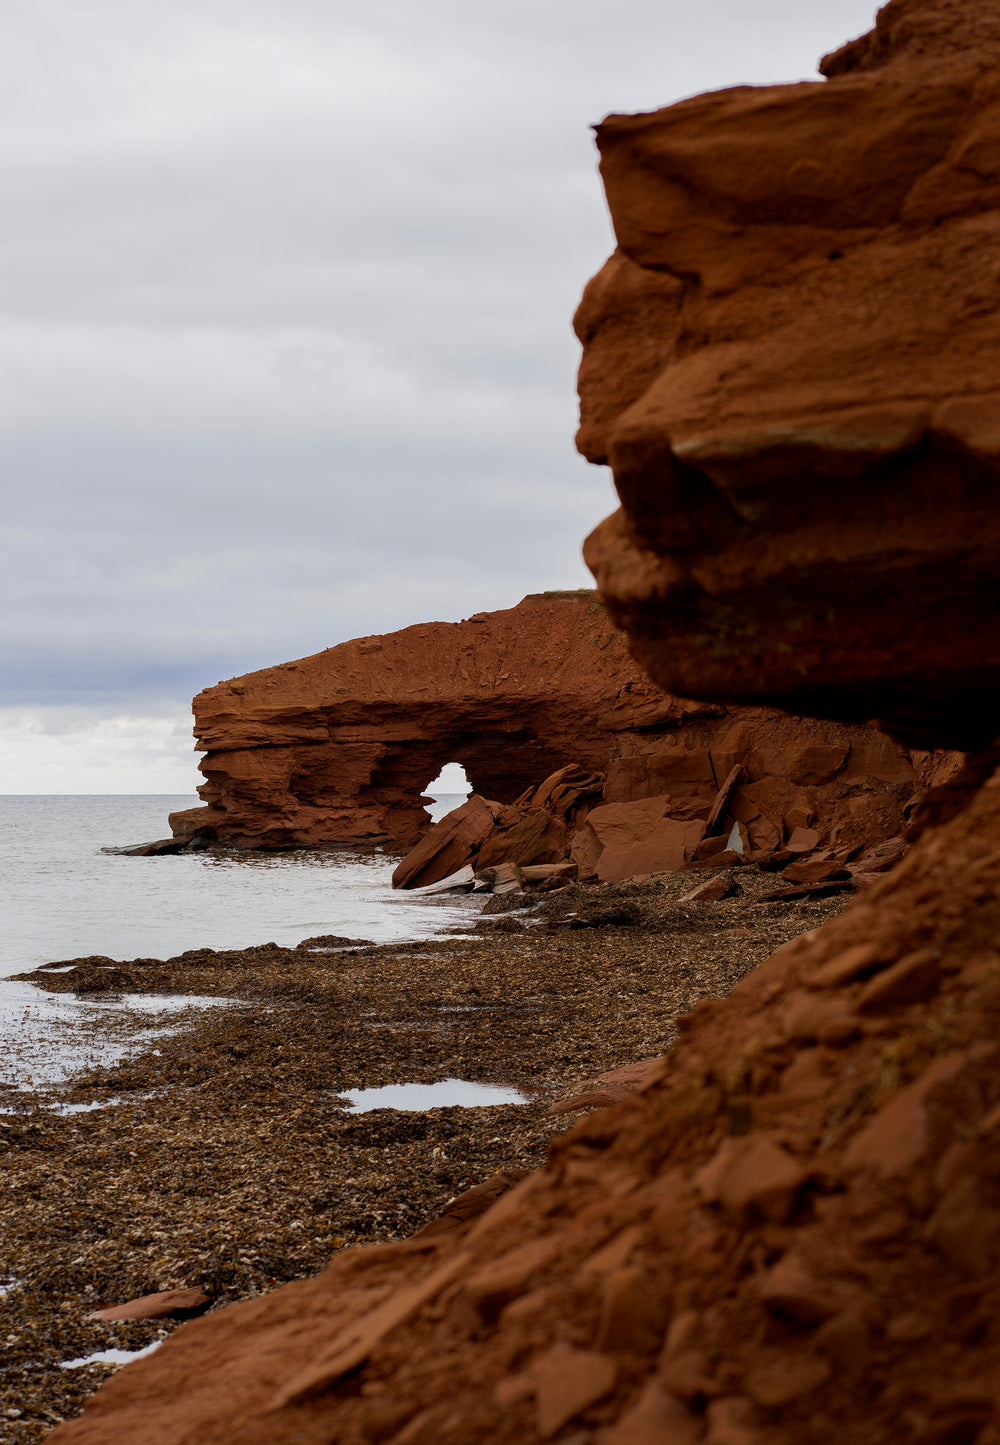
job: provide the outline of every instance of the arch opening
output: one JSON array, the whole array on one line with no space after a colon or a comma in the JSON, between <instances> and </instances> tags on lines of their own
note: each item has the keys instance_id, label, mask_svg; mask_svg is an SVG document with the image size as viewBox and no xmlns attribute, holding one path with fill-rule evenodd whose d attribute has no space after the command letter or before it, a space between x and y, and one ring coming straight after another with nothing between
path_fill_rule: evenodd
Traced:
<instances>
[{"instance_id":1,"label":"arch opening","mask_svg":"<svg viewBox=\"0 0 1000 1445\"><path fill-rule=\"evenodd\" d=\"M443 764L437 777L424 787L422 800L431 799L426 804L425 810L433 822L438 821L466 801L472 789L462 764L454 761Z\"/></svg>"}]
</instances>

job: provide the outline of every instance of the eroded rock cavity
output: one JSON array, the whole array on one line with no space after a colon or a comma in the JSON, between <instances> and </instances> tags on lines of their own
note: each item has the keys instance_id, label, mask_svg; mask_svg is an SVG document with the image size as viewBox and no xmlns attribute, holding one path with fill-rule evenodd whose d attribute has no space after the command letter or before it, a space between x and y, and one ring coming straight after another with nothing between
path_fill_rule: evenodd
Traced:
<instances>
[{"instance_id":1,"label":"eroded rock cavity","mask_svg":"<svg viewBox=\"0 0 1000 1445\"><path fill-rule=\"evenodd\" d=\"M412 845L429 824L420 796L445 762L458 761L476 792L505 804L569 761L604 772L615 735L706 710L662 696L633 662L593 593L585 592L528 596L516 608L475 616L461 623L426 623L387 635L356 639L306 658L220 683L194 698L196 744L207 753L200 765L207 782L198 790L207 806L172 815L174 834L245 847L277 847L323 843Z\"/></svg>"}]
</instances>

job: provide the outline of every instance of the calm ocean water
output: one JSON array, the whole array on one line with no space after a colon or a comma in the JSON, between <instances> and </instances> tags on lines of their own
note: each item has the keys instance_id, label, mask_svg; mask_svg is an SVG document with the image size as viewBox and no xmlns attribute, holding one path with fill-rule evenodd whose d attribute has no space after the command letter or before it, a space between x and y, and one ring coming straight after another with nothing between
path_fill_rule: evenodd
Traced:
<instances>
[{"instance_id":1,"label":"calm ocean water","mask_svg":"<svg viewBox=\"0 0 1000 1445\"><path fill-rule=\"evenodd\" d=\"M168 835L167 813L198 803L191 795L7 796L0 796L0 896L3 900L3 924L0 930L0 978L55 960L97 954L123 959L142 956L165 957L196 947L237 948L270 941L290 946L311 935L327 933L385 941L426 937L469 917L468 905L418 900L391 890L390 877L396 858L377 852L303 850L284 854L199 854L146 858L116 856L100 850L144 842ZM441 794L432 813L439 817L465 799Z\"/></svg>"}]
</instances>

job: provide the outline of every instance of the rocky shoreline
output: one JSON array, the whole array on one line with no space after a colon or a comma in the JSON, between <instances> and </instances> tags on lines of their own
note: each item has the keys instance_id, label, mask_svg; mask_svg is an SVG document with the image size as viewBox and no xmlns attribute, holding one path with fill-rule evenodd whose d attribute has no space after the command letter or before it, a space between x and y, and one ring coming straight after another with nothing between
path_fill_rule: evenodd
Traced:
<instances>
[{"instance_id":1,"label":"rocky shoreline","mask_svg":"<svg viewBox=\"0 0 1000 1445\"><path fill-rule=\"evenodd\" d=\"M513 1176L542 1162L549 1138L577 1116L547 1112L554 1103L588 1091L597 1075L672 1047L679 1020L702 1000L723 997L780 944L841 912L844 898L757 903L774 878L750 865L738 869L738 892L721 902L683 903L691 874L570 889L519 908L476 919L462 934L411 943L379 946L330 940L290 949L269 945L229 953L200 948L167 960L64 959L68 972L36 971L23 977L54 994L199 994L229 1000L225 1006L184 1016L178 1030L116 1066L81 1076L67 1089L9 1096L0 1131L5 1172L3 1274L12 1287L0 1297L6 1347L0 1383L0 1437L13 1443L40 1440L59 1422L74 1415L114 1366L62 1369L61 1362L109 1349L139 1350L172 1331L177 1319L113 1324L85 1319L96 1309L160 1290L201 1286L215 1308L318 1273L342 1248L407 1237L442 1213L456 1196L503 1170ZM530 1098L524 1105L358 1113L344 1108L343 1090L448 1077L512 1085ZM55 1102L109 1106L65 1115L52 1111Z\"/></svg>"}]
</instances>

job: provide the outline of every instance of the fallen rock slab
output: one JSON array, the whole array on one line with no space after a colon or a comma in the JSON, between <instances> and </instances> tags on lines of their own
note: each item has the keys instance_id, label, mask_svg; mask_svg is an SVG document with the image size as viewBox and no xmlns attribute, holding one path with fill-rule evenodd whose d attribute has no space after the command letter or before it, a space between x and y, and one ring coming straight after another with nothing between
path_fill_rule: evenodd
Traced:
<instances>
[{"instance_id":1,"label":"fallen rock slab","mask_svg":"<svg viewBox=\"0 0 1000 1445\"><path fill-rule=\"evenodd\" d=\"M437 882L421 886L412 890L416 896L432 896L451 893L467 893L474 890L477 879L477 875L471 864L466 864L455 872Z\"/></svg>"},{"instance_id":2,"label":"fallen rock slab","mask_svg":"<svg viewBox=\"0 0 1000 1445\"><path fill-rule=\"evenodd\" d=\"M172 1289L140 1297L116 1306L110 1306L88 1314L85 1318L89 1320L109 1322L147 1320L183 1316L202 1309L211 1303L211 1298L200 1286L186 1289Z\"/></svg>"},{"instance_id":3,"label":"fallen rock slab","mask_svg":"<svg viewBox=\"0 0 1000 1445\"><path fill-rule=\"evenodd\" d=\"M724 874L719 874L705 881L686 894L682 895L681 902L707 902L720 901L735 895L739 892L739 886L733 878Z\"/></svg>"},{"instance_id":4,"label":"fallen rock slab","mask_svg":"<svg viewBox=\"0 0 1000 1445\"><path fill-rule=\"evenodd\" d=\"M184 852L197 850L197 842L192 838L182 838L173 837L157 840L144 844L118 848L111 850L121 856L139 857L176 855Z\"/></svg>"},{"instance_id":5,"label":"fallen rock slab","mask_svg":"<svg viewBox=\"0 0 1000 1445\"><path fill-rule=\"evenodd\" d=\"M571 882L578 876L578 867L573 861L553 864L543 865L525 865L520 868L521 875L525 883L531 885L546 884L554 882Z\"/></svg>"},{"instance_id":6,"label":"fallen rock slab","mask_svg":"<svg viewBox=\"0 0 1000 1445\"><path fill-rule=\"evenodd\" d=\"M754 900L757 905L781 901L790 901L812 897L818 898L827 897L852 888L854 880L849 874L844 880L839 878L824 882L795 884L761 894Z\"/></svg>"},{"instance_id":7,"label":"fallen rock slab","mask_svg":"<svg viewBox=\"0 0 1000 1445\"><path fill-rule=\"evenodd\" d=\"M811 884L823 882L850 882L852 876L850 871L835 860L810 859L806 861L793 863L782 870L781 875L782 880L791 884Z\"/></svg>"},{"instance_id":8,"label":"fallen rock slab","mask_svg":"<svg viewBox=\"0 0 1000 1445\"><path fill-rule=\"evenodd\" d=\"M482 844L490 834L501 811L501 805L474 794L434 826L422 840L397 866L392 875L393 888L420 888L435 884L468 866L470 886L475 872L471 865Z\"/></svg>"},{"instance_id":9,"label":"fallen rock slab","mask_svg":"<svg viewBox=\"0 0 1000 1445\"><path fill-rule=\"evenodd\" d=\"M495 866L493 870L492 887L492 892L497 895L524 892L524 879L520 869L516 863L509 860Z\"/></svg>"},{"instance_id":10,"label":"fallen rock slab","mask_svg":"<svg viewBox=\"0 0 1000 1445\"><path fill-rule=\"evenodd\" d=\"M733 795L744 779L745 771L742 765L738 764L733 767L720 788L706 820L705 830L706 838L714 835L722 822L731 799Z\"/></svg>"},{"instance_id":11,"label":"fallen rock slab","mask_svg":"<svg viewBox=\"0 0 1000 1445\"><path fill-rule=\"evenodd\" d=\"M749 861L746 855L730 848L725 848L721 851L702 857L695 857L684 865L686 870L714 870L741 866Z\"/></svg>"},{"instance_id":12,"label":"fallen rock slab","mask_svg":"<svg viewBox=\"0 0 1000 1445\"><path fill-rule=\"evenodd\" d=\"M553 1116L606 1107L640 1090L662 1071L665 1062L661 1056L636 1061L603 1073L579 1086L579 1091L550 1105L546 1112Z\"/></svg>"}]
</instances>

